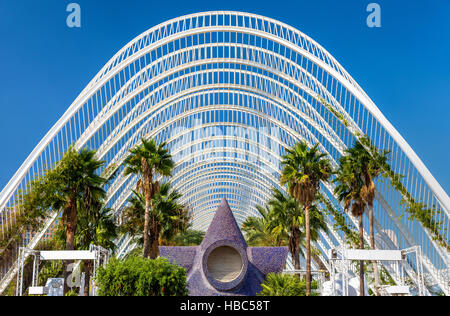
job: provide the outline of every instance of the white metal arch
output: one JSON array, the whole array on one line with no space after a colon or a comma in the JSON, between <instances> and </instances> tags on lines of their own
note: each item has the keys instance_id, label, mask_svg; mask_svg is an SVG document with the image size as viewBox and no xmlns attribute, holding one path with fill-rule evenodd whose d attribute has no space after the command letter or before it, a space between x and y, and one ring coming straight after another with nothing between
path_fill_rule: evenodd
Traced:
<instances>
[{"instance_id":1,"label":"white metal arch","mask_svg":"<svg viewBox=\"0 0 450 316\"><path fill-rule=\"evenodd\" d=\"M127 140L127 145L132 142L146 125L152 118L151 116L145 117L145 112L141 114L142 115L131 122L119 135L118 134L115 140L108 144L108 147L100 149L99 156L102 157L108 151L109 151L116 141L117 142L119 140L130 130L139 122L145 119L147 122L142 124L139 130L135 131L134 135ZM341 153L343 149L343 145L341 141L337 141L334 135L330 135L322 128L313 122L311 121L306 121L316 128L317 131L321 134L332 144L337 144L337 148ZM291 109L291 110L298 111L289 106L289 103L280 100L276 100L280 103ZM234 85L228 85L237 89L245 90L249 89L244 86ZM182 91L182 95L188 94L190 92L190 88ZM208 85L208 87L223 87L220 85ZM255 92L262 93L262 90L252 89L254 93ZM117 155L123 157L124 152L118 152ZM189 113L183 114L186 116L193 113L193 109ZM179 95L175 94L172 98L175 99ZM125 145L121 148L125 148L130 147ZM159 129L163 129L164 125L159 127ZM168 121L163 123L168 125ZM176 121L173 117L172 122ZM196 91L200 89L196 89L192 91ZM159 103L156 107L160 107ZM200 111L200 109L196 109L196 111ZM211 106L208 107L211 109ZM169 103L165 104L168 105Z\"/></svg>"},{"instance_id":2,"label":"white metal arch","mask_svg":"<svg viewBox=\"0 0 450 316\"><path fill-rule=\"evenodd\" d=\"M205 150L196 150L191 157L180 157L184 149L199 147L208 137L193 137L188 145L179 142L183 136L212 126L231 125L228 121L203 122L202 115L208 111L227 109L233 114L242 113L277 127L293 140L304 139L311 144L320 143L322 151L328 154L335 164L345 148L354 141L356 133L366 134L377 147L391 151L391 168L396 172L404 174L403 184L415 200L439 211L434 218L442 223L434 229L442 233L448 246L450 199L410 147L360 87L333 57L315 41L294 28L272 19L248 13L225 11L215 11L188 15L162 23L141 34L125 46L101 69L28 157L0 194L0 222L2 235L20 210L14 208L16 193L27 186L36 174L43 174L45 167L55 164L71 143L76 143L77 149L87 145L98 150L98 156L106 161L106 168L117 169L131 147L138 143L141 136L167 140L177 158L176 179L178 189L190 181L195 189L186 191L185 200L193 200L207 197L206 190L197 191L214 172L226 179L226 174L234 174L233 180L221 187L225 195L228 187L247 186L229 196L233 206L239 214L252 214L242 197L245 192L267 197L264 186L278 182L280 153L259 143L259 135L265 135L270 142L281 148L291 145L279 135L269 135L264 131L257 131L257 139L231 136L231 140L262 148L257 152L235 148L233 143L213 148L224 156L212 162L229 161L237 163L221 171L210 164L209 170L200 170L207 164ZM434 281L446 294L450 294L448 273L449 265L448 248L444 248L434 240L432 234L417 221L408 221L404 206L397 206L401 196L386 184L377 184L376 223L378 232L387 229L393 231L397 242L423 246L427 271ZM119 177L107 187L109 203L117 208L124 206L136 177L123 177L120 172ZM220 97L229 94L239 95L238 103L217 102L194 107L195 98ZM169 128L174 128L189 117L200 117L198 124L171 135L164 135ZM1 274L0 294L14 271L14 265L0 263ZM272 106L270 113L248 107L243 98L251 98L252 102L266 102ZM319 101L321 97L346 119L349 125L345 127ZM223 74L240 76L246 80L234 82L222 78ZM239 132L250 128L248 122L234 122ZM182 102L192 102L184 113L175 111ZM199 205L199 216L215 208ZM246 184L252 177L258 184L256 189ZM323 188L332 197L332 188L328 185ZM199 78L208 78L200 83L193 82ZM196 175L190 180L188 169ZM260 163L248 162L247 156ZM339 234L333 233L335 239L340 242ZM202 220L202 227L206 227L208 220ZM267 160L264 155L270 155L274 160ZM321 243L320 247L325 251L326 244ZM210 142L221 138L209 137ZM245 164L252 167L245 171Z\"/></svg>"},{"instance_id":3,"label":"white metal arch","mask_svg":"<svg viewBox=\"0 0 450 316\"><path fill-rule=\"evenodd\" d=\"M199 214L195 218L197 224L196 227L205 228L209 222L212 218L213 212L208 214L203 214L205 211L205 207L209 210L211 210L211 205L214 205L218 203L213 203L205 204L206 202L199 205L195 203L193 204L189 204L192 208L196 210L196 214ZM189 169L185 172L189 174L189 181L187 182L182 182L184 186L188 186L189 182L190 181L194 181L198 174L196 173L192 173ZM329 230L333 233L335 238L341 242L343 242L341 238L335 233L332 225L328 222L328 226ZM252 186L252 190L253 189L264 195L265 194L267 200L269 196L267 192L268 188L267 187L266 192ZM218 170L210 169L210 171L203 174L203 175L216 174L222 173ZM209 181L201 181L197 186L204 186L209 184ZM251 208L247 210L247 214L257 215ZM259 182L259 179L253 174L251 180ZM198 199L203 199L204 201L205 197L196 192ZM238 176L243 178L247 178L247 174L243 173ZM278 181L274 178L272 178L272 186ZM330 239L325 234L325 237L331 245ZM260 203L252 204L254 205L261 204L261 199L256 201ZM267 161L263 163L266 165L270 165L271 164ZM121 201L125 202L127 198L122 198ZM242 182L238 180L234 180L238 183ZM181 190L180 193L185 193L185 191ZM239 174L235 169L234 173ZM179 188L176 184L174 188ZM130 191L124 190L125 193ZM276 158L280 159L280 155ZM251 155L255 155L252 152ZM275 171L279 173L279 170ZM221 187L227 187L226 185ZM264 182L261 183L264 185ZM325 253L322 255L326 255Z\"/></svg>"},{"instance_id":4,"label":"white metal arch","mask_svg":"<svg viewBox=\"0 0 450 316\"><path fill-rule=\"evenodd\" d=\"M75 101L69 109L54 128L47 134L36 149L24 163L24 167L19 170L23 172L31 162L39 153L39 148L55 135L60 128L59 126L64 124L77 108L76 105L81 104L81 99L86 98L87 91L92 91L96 92L107 77L103 76L107 73L111 76L112 74L111 70L119 65L123 67L126 59L123 56L134 50L145 37L162 28L175 22L206 16L221 15L240 16L247 18L266 21L287 29L309 42L313 51L330 63L330 65L325 64L325 62L308 51L304 51L306 56L318 64L322 65L324 69L328 69L333 73L335 78L342 79L342 83L346 85L352 85L351 90L357 90L355 95L367 102L370 110L376 113L378 118L382 118L383 124L391 128L387 129L397 135L396 140L403 140L400 145L407 148L408 156L412 155L417 164L420 160L413 152L399 134L394 132L395 130L379 111L362 90L343 69L331 55L327 52L317 43L305 35L285 24L268 18L256 15L245 13L222 11L217 12L199 13L171 20L161 24L140 35L128 44L113 57L102 69ZM436 191L440 201L449 209L449 199L447 195L433 178L431 174L427 175L427 168L422 164L419 169L423 170L427 177L427 182L431 182L432 186ZM206 31L229 31L242 32L243 30L231 26L222 29L211 27L206 28ZM2 197L15 189L12 183L4 187L9 191L5 191ZM292 44L285 41L282 43L295 50L297 48ZM271 39L278 40L273 35ZM19 174L11 180L18 178ZM259 34L255 32L256 35L266 35L264 34ZM167 37L167 41L173 40Z\"/></svg>"},{"instance_id":5,"label":"white metal arch","mask_svg":"<svg viewBox=\"0 0 450 316\"><path fill-rule=\"evenodd\" d=\"M96 126L89 130L87 134L82 136L79 141L79 145L83 146L85 141L91 137L95 131L102 125L119 109L134 96L157 81L179 71L187 69L197 65L203 65L208 64L230 62L238 64L245 64L260 68L265 70L269 70L293 84L299 85L302 89L308 93L314 92L314 97L318 94L324 93L327 99L330 99L333 104L340 105L317 79L308 74L298 66L289 61L299 72L304 73L313 84L313 88L319 88L313 91L312 88L297 82L297 78L294 78L291 73L290 76L286 75L279 70L262 63L233 58L213 58L206 60L201 60L174 67L156 79L145 82L145 84L136 89L138 84L133 84L133 82L138 76L142 76L142 73L146 71L148 66L143 69L132 78L127 83L116 95L120 95L127 94L127 97L114 105L114 108L110 108L110 104L115 100L111 99L102 111L105 115L99 114L100 120L96 121ZM299 95L300 100L304 101L307 106L313 111L315 109ZM286 61L288 60L275 52L271 54ZM138 107L133 108L127 116L132 116ZM142 102L149 98L156 91L152 91ZM152 105L152 111L157 109L159 105ZM189 93L189 88L183 91L184 94ZM268 52L269 51L255 48L255 50ZM162 59L167 58L170 54L166 56L161 56ZM114 132L109 136L113 139ZM242 47L251 47L247 45L242 45ZM318 114L314 116L322 119ZM176 95L172 95L171 98L176 98ZM286 105L289 107L289 103L283 103ZM339 110L343 111L342 106ZM156 72L154 76L159 75ZM329 129L332 134L332 129ZM182 78L186 76L186 75L180 77ZM135 118L139 121L141 119Z\"/></svg>"}]
</instances>

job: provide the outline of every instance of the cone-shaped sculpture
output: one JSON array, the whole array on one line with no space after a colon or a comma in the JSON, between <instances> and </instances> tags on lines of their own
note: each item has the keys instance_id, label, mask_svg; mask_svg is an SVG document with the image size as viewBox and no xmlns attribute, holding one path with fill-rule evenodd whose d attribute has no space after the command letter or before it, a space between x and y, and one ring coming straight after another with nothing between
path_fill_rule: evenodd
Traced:
<instances>
[{"instance_id":1,"label":"cone-shaped sculpture","mask_svg":"<svg viewBox=\"0 0 450 316\"><path fill-rule=\"evenodd\" d=\"M201 244L202 249L206 249L214 243L220 241L227 241L241 245L246 249L247 245L244 237L234 217L230 207L226 199L223 198L220 205L215 214L212 220L203 240Z\"/></svg>"},{"instance_id":2,"label":"cone-shaped sculpture","mask_svg":"<svg viewBox=\"0 0 450 316\"><path fill-rule=\"evenodd\" d=\"M200 246L190 247L160 247L161 256L168 258L170 262L179 264L187 270L187 279L189 291L189 295L198 296L221 295L256 295L261 289L260 285L268 273L272 272L277 273L282 272L287 257L288 247L248 247L230 208L227 201L223 199L214 217Z\"/></svg>"}]
</instances>

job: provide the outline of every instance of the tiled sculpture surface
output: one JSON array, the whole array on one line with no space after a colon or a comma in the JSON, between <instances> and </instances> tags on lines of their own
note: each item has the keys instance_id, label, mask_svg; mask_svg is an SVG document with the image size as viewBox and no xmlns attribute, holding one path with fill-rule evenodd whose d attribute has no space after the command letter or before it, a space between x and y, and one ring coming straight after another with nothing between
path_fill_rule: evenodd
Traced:
<instances>
[{"instance_id":1,"label":"tiled sculpture surface","mask_svg":"<svg viewBox=\"0 0 450 316\"><path fill-rule=\"evenodd\" d=\"M178 264L187 270L187 279L190 296L240 295L256 295L261 289L260 285L269 272L279 273L283 270L287 256L288 251L287 247L248 247L226 200L224 198L216 213L200 246L188 247L160 247L160 255L169 259L170 262ZM234 263L232 269L241 268L230 272L226 264L230 262ZM215 250L214 257L209 255ZM228 276L220 278L223 274Z\"/></svg>"}]
</instances>

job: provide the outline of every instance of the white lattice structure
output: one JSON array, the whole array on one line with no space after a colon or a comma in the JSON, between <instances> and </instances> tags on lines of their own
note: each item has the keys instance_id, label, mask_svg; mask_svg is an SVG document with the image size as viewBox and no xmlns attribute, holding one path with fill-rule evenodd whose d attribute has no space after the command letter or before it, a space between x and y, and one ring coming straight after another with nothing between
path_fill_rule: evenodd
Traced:
<instances>
[{"instance_id":1,"label":"white lattice structure","mask_svg":"<svg viewBox=\"0 0 450 316\"><path fill-rule=\"evenodd\" d=\"M126 202L136 181L134 176L124 177L122 163L130 149L144 137L167 142L176 163L172 182L193 210L195 229L206 229L221 198L226 196L240 224L246 216L257 214L255 206L268 200L271 186L279 187L280 159L286 148L303 139L311 145L319 142L322 151L328 154L334 166L345 149L353 144L357 133L365 133L376 147L390 151L390 165L392 170L405 176L401 182L414 199L438 210L434 219L442 223L435 230L444 236L444 242L448 243L450 199L411 148L356 82L324 48L303 33L276 20L248 13L222 11L193 14L168 21L152 28L127 44L104 66L32 152L0 194L0 220L3 224L1 235L14 218L16 193L34 178L60 159L62 153L74 142L79 149L85 146L98 150L97 157L106 161L104 172L108 173L117 169L118 175L107 188L109 205L118 212ZM448 250L432 239L432 233L419 222L409 220L404 205L400 205L401 195L386 181L379 185L374 212L378 247L385 249L402 249L418 245L423 249L423 264L430 282L450 295ZM317 246L326 260L328 250L343 244L344 234L333 228L333 219L328 217L331 235L322 237ZM14 262L3 263L0 293L15 274L16 266ZM338 209L343 210L332 195L333 186L328 184L322 186L322 191ZM319 101L321 97L349 123L346 127ZM133 246L125 236L119 243L119 256ZM34 247L42 235L38 234L26 247ZM347 224L354 225L356 220L346 215Z\"/></svg>"}]
</instances>

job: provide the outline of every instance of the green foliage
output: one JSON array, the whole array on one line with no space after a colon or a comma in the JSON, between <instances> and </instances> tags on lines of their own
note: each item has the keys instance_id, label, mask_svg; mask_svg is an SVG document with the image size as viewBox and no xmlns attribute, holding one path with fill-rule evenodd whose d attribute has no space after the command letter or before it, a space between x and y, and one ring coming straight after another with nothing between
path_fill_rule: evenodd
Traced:
<instances>
[{"instance_id":1,"label":"green foliage","mask_svg":"<svg viewBox=\"0 0 450 316\"><path fill-rule=\"evenodd\" d=\"M269 225L272 229L271 232L275 235L292 236L295 230L298 230L300 235L301 226L303 228L305 221L303 208L297 200L290 195L286 195L279 190L274 188L272 191L272 198L268 202L271 213Z\"/></svg>"},{"instance_id":2,"label":"green foliage","mask_svg":"<svg viewBox=\"0 0 450 316\"><path fill-rule=\"evenodd\" d=\"M188 229L185 231L177 234L173 237L171 241L171 245L176 246L195 246L200 245L204 237L205 233L206 232L192 229Z\"/></svg>"},{"instance_id":3,"label":"green foliage","mask_svg":"<svg viewBox=\"0 0 450 316\"><path fill-rule=\"evenodd\" d=\"M349 124L342 114L335 110L329 103L325 101L322 97L318 96L320 101L334 116L338 118L341 123L346 127L348 127Z\"/></svg>"},{"instance_id":4,"label":"green foliage","mask_svg":"<svg viewBox=\"0 0 450 316\"><path fill-rule=\"evenodd\" d=\"M300 264L298 256L303 253L300 246L306 244L306 233L305 208L292 196L283 194L282 192L276 189L273 189L273 196L268 202L270 209L270 220L267 226L270 228L273 235L288 241L288 246L294 260L294 264L296 264L298 269ZM312 241L316 241L319 237L319 232L329 233L328 231L323 213L319 209L315 203L310 208L310 235Z\"/></svg>"},{"instance_id":5,"label":"green foliage","mask_svg":"<svg viewBox=\"0 0 450 316\"><path fill-rule=\"evenodd\" d=\"M363 189L364 183L360 171L359 164L360 162L357 156L351 154L351 149L346 151L346 155L339 158L339 167L336 173L336 177L333 181L336 185L334 192L338 200L343 203L344 211L351 211L353 216L357 217L363 214L366 208L366 202L363 197Z\"/></svg>"},{"instance_id":6,"label":"green foliage","mask_svg":"<svg viewBox=\"0 0 450 316\"><path fill-rule=\"evenodd\" d=\"M99 205L100 209L92 209L89 213L79 207L79 215L77 225L77 231L75 237L75 248L81 250L88 250L91 245L95 245L100 246L106 249L114 250L116 246L114 241L117 236L117 228L115 224L112 209L105 208Z\"/></svg>"},{"instance_id":7,"label":"green foliage","mask_svg":"<svg viewBox=\"0 0 450 316\"><path fill-rule=\"evenodd\" d=\"M12 281L9 284L2 294L0 296L15 296L16 292L16 289L17 279L15 276Z\"/></svg>"},{"instance_id":8,"label":"green foliage","mask_svg":"<svg viewBox=\"0 0 450 316\"><path fill-rule=\"evenodd\" d=\"M51 197L48 193L50 185L44 175L31 181L26 190L20 190L16 198L17 202L16 205L10 209L11 212L7 222L6 220L0 224L0 230L4 233L0 235L0 249L4 249L0 253L3 257L3 251L6 251L15 246L15 244L21 241L23 233L30 230L35 230L42 226L43 222L41 218L45 217L51 205Z\"/></svg>"},{"instance_id":9,"label":"green foliage","mask_svg":"<svg viewBox=\"0 0 450 316\"><path fill-rule=\"evenodd\" d=\"M385 171L385 176L390 179L390 183L402 196L401 204L406 204L405 210L409 215L409 220L418 220L431 234L434 240L438 241L440 245L450 251L450 246L448 245L445 237L441 232L442 223L434 219L440 212L434 206L430 208L424 202L417 202L403 185L402 182L403 176L395 173L386 161L382 166ZM366 136L361 136L359 139L362 144L368 149L372 156L378 159L382 155Z\"/></svg>"},{"instance_id":10,"label":"green foliage","mask_svg":"<svg viewBox=\"0 0 450 316\"><path fill-rule=\"evenodd\" d=\"M79 152L71 146L58 163L51 169L45 171L44 175L33 180L25 191L20 192L17 199L18 203L15 208L21 210L21 216L17 218L15 224L17 228L13 233L16 238L20 237L21 230L25 230L36 229L43 224L43 219L49 214L51 210L64 211L61 219L67 232L70 225L72 234L76 231L77 215L80 207L88 213L97 208L105 193L102 187L107 181L96 174L97 169L103 165L103 162L95 159L95 151L91 151L85 148Z\"/></svg>"},{"instance_id":11,"label":"green foliage","mask_svg":"<svg viewBox=\"0 0 450 316\"><path fill-rule=\"evenodd\" d=\"M410 219L418 220L431 234L433 239L439 242L440 245L448 250L449 252L450 248L445 237L446 230L442 228L442 223L434 219L439 215L440 211L434 206L430 208L424 202L417 202L403 185L402 180L404 176L396 173L392 170L388 162L385 160L381 167L384 171L383 176L390 178L390 184L401 194L402 198L401 204L406 204L405 211L410 215ZM376 161L381 161L387 152L381 151L374 145L372 143L368 137L356 131L355 136L358 140L366 149L374 159ZM349 125L347 121L327 103L324 99L320 98L321 103L337 118L338 118L343 125L347 127Z\"/></svg>"},{"instance_id":12,"label":"green foliage","mask_svg":"<svg viewBox=\"0 0 450 316\"><path fill-rule=\"evenodd\" d=\"M128 199L128 203L126 207L122 210L121 214L123 221L119 231L123 234L129 233L128 234L133 237L134 241L141 245L143 244L143 236L145 216L145 200L144 196L140 193L133 190L132 196Z\"/></svg>"},{"instance_id":13,"label":"green foliage","mask_svg":"<svg viewBox=\"0 0 450 316\"><path fill-rule=\"evenodd\" d=\"M50 278L54 278L63 277L64 273L64 266L63 261L57 260L59 261L49 261L42 263L42 267L39 273L39 284L45 284L46 281Z\"/></svg>"},{"instance_id":14,"label":"green foliage","mask_svg":"<svg viewBox=\"0 0 450 316\"><path fill-rule=\"evenodd\" d=\"M320 189L320 182L328 182L333 172L330 160L327 158L327 154L319 151L319 144L315 144L312 148L308 148L308 144L304 141L300 141L292 148L285 150L288 152L283 157L281 164L283 168L281 176L281 186L287 185L290 195L296 199L305 209L305 230L306 254L307 286L308 295L310 294L311 284L310 272L311 238L310 234L312 222L312 209L316 207L317 195ZM293 249L297 248L297 242L293 243L290 241L295 241L300 239L299 233L294 230L295 237L290 239L289 248ZM295 268L298 269L300 265L296 254L293 259ZM298 254L298 250L290 252Z\"/></svg>"},{"instance_id":15,"label":"green foliage","mask_svg":"<svg viewBox=\"0 0 450 316\"><path fill-rule=\"evenodd\" d=\"M161 243L170 244L173 239L179 234L185 232L190 225L191 218L188 214L188 208L179 202L182 196L178 191L172 189L170 183L162 183L159 191L153 198L151 213L151 218L154 218L159 226L160 238Z\"/></svg>"},{"instance_id":16,"label":"green foliage","mask_svg":"<svg viewBox=\"0 0 450 316\"><path fill-rule=\"evenodd\" d=\"M155 178L159 175L166 177L171 176L174 165L171 155L168 150L164 148L166 144L165 142L157 145L154 139L146 140L142 137L141 144L130 150L130 155L124 160L124 175L134 174L138 175L139 179L136 184L136 191L141 194L145 202L144 223L142 240L144 248L144 257L156 258L158 254L158 246L161 235L161 230L165 230L164 223L157 218L156 209L152 207L154 202L153 200L160 191L160 184Z\"/></svg>"},{"instance_id":17,"label":"green foliage","mask_svg":"<svg viewBox=\"0 0 450 316\"><path fill-rule=\"evenodd\" d=\"M318 194L320 202L326 206L327 213L333 217L335 221L333 225L334 228L342 231L345 235L347 243L351 246L357 246L359 242L359 237L355 227L348 227L352 224L348 224L345 217L343 213L333 207L332 203L322 194L320 193Z\"/></svg>"},{"instance_id":18,"label":"green foliage","mask_svg":"<svg viewBox=\"0 0 450 316\"><path fill-rule=\"evenodd\" d=\"M186 270L176 265L170 264L166 258L147 259L136 256L131 256L124 260L120 260L114 258L110 260L105 268L100 267L97 274L97 280L99 287L98 295L102 296L183 296L188 295L186 279Z\"/></svg>"},{"instance_id":19,"label":"green foliage","mask_svg":"<svg viewBox=\"0 0 450 316\"><path fill-rule=\"evenodd\" d=\"M97 174L98 169L104 164L95 158L95 152L85 148L78 152L72 145L61 159L52 168L47 170L41 175L32 180L25 190L19 192L16 198L17 202L13 209L15 214L11 217L15 221L8 223L2 223L8 228L0 239L0 248L2 248L0 263L11 260L15 253L11 250L21 242L24 233L40 231L46 219L53 211L62 212L61 220L61 231L59 231L59 242L66 242L67 249L74 249L74 239L78 238L79 248L86 248L88 243L92 243L112 245L113 235L107 234L111 221L109 223L97 216L102 207L103 199L106 194L102 187L108 181ZM50 276L58 273L56 266L43 265L44 276L47 270ZM77 227L81 230L77 236ZM54 244L57 249L61 246Z\"/></svg>"},{"instance_id":20,"label":"green foliage","mask_svg":"<svg viewBox=\"0 0 450 316\"><path fill-rule=\"evenodd\" d=\"M63 261L59 260L54 261L40 261L40 267L38 284L43 285L50 278L64 277L64 265ZM63 241L59 235L65 233L59 228L53 238L47 241L41 241L37 247L37 250L63 250L65 246L65 241Z\"/></svg>"},{"instance_id":21,"label":"green foliage","mask_svg":"<svg viewBox=\"0 0 450 316\"><path fill-rule=\"evenodd\" d=\"M384 266L381 265L380 276L381 284L387 284L393 286L397 285L396 284L396 283Z\"/></svg>"},{"instance_id":22,"label":"green foliage","mask_svg":"<svg viewBox=\"0 0 450 316\"><path fill-rule=\"evenodd\" d=\"M256 217L251 216L246 218L242 226L248 244L252 246L288 246L293 258L298 258L299 254L303 254L301 246L306 247L305 236L305 209L296 199L289 195L283 193L277 189L273 188L271 198L267 203L265 207L257 206L260 216ZM310 226L311 238L314 242L318 239L320 230L328 234L328 231L323 213L319 209L315 204L310 207ZM298 259L294 263L299 263Z\"/></svg>"},{"instance_id":23,"label":"green foliage","mask_svg":"<svg viewBox=\"0 0 450 316\"><path fill-rule=\"evenodd\" d=\"M246 219L242 225L242 230L245 235L247 243L252 246L286 246L287 244L288 236L284 230L279 232L278 234L273 234L271 226L276 226L278 225L273 225L274 221L273 217L273 213L268 205L264 207L258 205L257 209L260 215L259 217L250 216L246 218Z\"/></svg>"},{"instance_id":24,"label":"green foliage","mask_svg":"<svg viewBox=\"0 0 450 316\"><path fill-rule=\"evenodd\" d=\"M132 174L137 174L143 177L150 177L149 183L143 183L144 187L144 191L150 189L156 183L153 183L153 177L157 174L164 176L170 176L174 165L170 154L168 150L164 148L167 144L164 142L158 145L157 145L154 139L146 140L143 138L140 145L130 150L130 155L125 159L124 164L126 166L125 171L125 175ZM156 193L157 189L153 192L148 193Z\"/></svg>"},{"instance_id":25,"label":"green foliage","mask_svg":"<svg viewBox=\"0 0 450 316\"><path fill-rule=\"evenodd\" d=\"M125 256L125 260L126 258L135 257L143 257L143 247L141 246L137 246Z\"/></svg>"},{"instance_id":26,"label":"green foliage","mask_svg":"<svg viewBox=\"0 0 450 316\"><path fill-rule=\"evenodd\" d=\"M281 164L283 167L281 178L281 185L288 185L289 193L303 205L308 208L316 199L320 187L320 181L328 181L332 172L331 164L325 153L320 152L318 144L314 145L312 148L308 148L307 143L303 141L299 141L293 148L287 149L287 154L283 156Z\"/></svg>"},{"instance_id":27,"label":"green foliage","mask_svg":"<svg viewBox=\"0 0 450 316\"><path fill-rule=\"evenodd\" d=\"M269 273L265 281L261 285L262 291L256 295L261 296L306 296L306 283L304 279L300 279L298 276L285 274L281 274ZM317 289L317 281L312 281L311 285L311 289ZM310 296L318 296L317 293L312 292Z\"/></svg>"},{"instance_id":28,"label":"green foliage","mask_svg":"<svg viewBox=\"0 0 450 316\"><path fill-rule=\"evenodd\" d=\"M47 190L53 209L60 210L66 210L69 206L70 202L80 201L85 205L86 209L89 209L94 200L98 200L106 195L101 187L106 183L105 179L95 173L105 163L95 158L95 151L84 149L78 152L71 146L61 159L53 169L49 171L45 177L48 185Z\"/></svg>"},{"instance_id":29,"label":"green foliage","mask_svg":"<svg viewBox=\"0 0 450 316\"><path fill-rule=\"evenodd\" d=\"M150 213L151 226L155 233L159 233L157 237L159 244L170 245L196 245L200 243L203 238L203 233L189 229L191 225L191 217L188 213L188 208L178 202L181 196L176 190L172 190L170 183L162 183L158 192L152 198ZM128 204L124 209L122 213L123 221L121 232L130 234L138 244L143 245L145 241L143 237L145 217L145 199L144 195L137 191L133 191L133 195L129 199Z\"/></svg>"},{"instance_id":30,"label":"green foliage","mask_svg":"<svg viewBox=\"0 0 450 316\"><path fill-rule=\"evenodd\" d=\"M65 296L69 296L76 297L74 296L78 297L79 295L75 290L71 290L69 291L65 294L63 295Z\"/></svg>"},{"instance_id":31,"label":"green foliage","mask_svg":"<svg viewBox=\"0 0 450 316\"><path fill-rule=\"evenodd\" d=\"M117 163L112 163L102 171L101 176L102 177L106 179L108 179L108 181L112 181L117 175L119 169Z\"/></svg>"}]
</instances>

